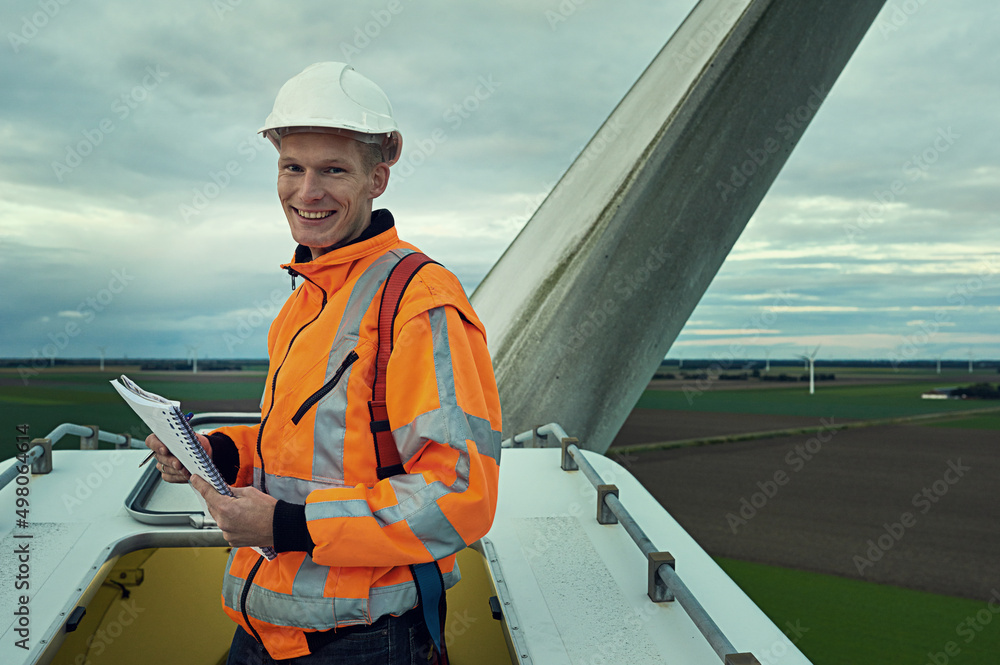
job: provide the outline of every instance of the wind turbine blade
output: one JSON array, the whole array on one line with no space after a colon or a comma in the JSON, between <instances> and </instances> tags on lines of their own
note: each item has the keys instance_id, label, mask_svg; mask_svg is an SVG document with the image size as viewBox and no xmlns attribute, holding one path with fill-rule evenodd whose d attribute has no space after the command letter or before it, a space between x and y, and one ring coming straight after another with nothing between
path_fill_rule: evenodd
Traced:
<instances>
[{"instance_id":1,"label":"wind turbine blade","mask_svg":"<svg viewBox=\"0 0 1000 665\"><path fill-rule=\"evenodd\" d=\"M503 408L505 436L545 422L557 421L588 449L605 452L807 126L881 8L885 0L735 0L729 3L701 0L586 147L473 294L472 302L486 326ZM791 112L796 120L789 132L775 130Z\"/></svg>"}]
</instances>

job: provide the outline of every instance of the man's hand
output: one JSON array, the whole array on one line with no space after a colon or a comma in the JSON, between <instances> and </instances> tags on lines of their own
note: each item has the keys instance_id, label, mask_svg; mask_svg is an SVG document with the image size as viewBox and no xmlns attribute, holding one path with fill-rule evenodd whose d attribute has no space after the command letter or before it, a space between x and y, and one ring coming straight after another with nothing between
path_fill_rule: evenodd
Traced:
<instances>
[{"instance_id":1,"label":"man's hand","mask_svg":"<svg viewBox=\"0 0 1000 665\"><path fill-rule=\"evenodd\" d=\"M163 481L174 483L186 483L191 476L178 459L170 453L167 447L154 434L150 434L145 441L146 446L152 450L157 461L157 467L161 472ZM201 434L195 434L211 459L212 449L209 440Z\"/></svg>"},{"instance_id":2,"label":"man's hand","mask_svg":"<svg viewBox=\"0 0 1000 665\"><path fill-rule=\"evenodd\" d=\"M225 539L234 547L253 546L258 547L273 546L273 518L277 499L252 487L232 488L236 498L220 495L211 484L199 476L191 476L190 484L204 497L210 512L222 531Z\"/></svg>"}]
</instances>

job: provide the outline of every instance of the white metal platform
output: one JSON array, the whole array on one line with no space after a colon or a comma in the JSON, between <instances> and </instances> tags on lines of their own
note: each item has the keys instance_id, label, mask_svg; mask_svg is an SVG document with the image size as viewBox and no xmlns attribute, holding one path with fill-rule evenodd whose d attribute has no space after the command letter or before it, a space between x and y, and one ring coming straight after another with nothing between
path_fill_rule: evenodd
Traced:
<instances>
[{"instance_id":1,"label":"white metal platform","mask_svg":"<svg viewBox=\"0 0 1000 665\"><path fill-rule=\"evenodd\" d=\"M539 449L505 449L502 453L500 498L496 520L484 543L500 564L493 574L503 580L514 601L517 626L527 650L523 662L550 665L602 663L664 664L669 663L717 665L720 660L678 602L653 603L647 595L647 560L621 525L598 524L596 491L581 471L561 471L561 449ZM605 483L618 485L621 501L658 549L669 551L676 559L676 571L738 650L753 653L763 665L807 664L808 660L637 481L625 468L598 453L583 451Z\"/></svg>"},{"instance_id":2,"label":"white metal platform","mask_svg":"<svg viewBox=\"0 0 1000 665\"><path fill-rule=\"evenodd\" d=\"M596 519L596 492L582 471L562 471L559 448L542 449L505 449L502 455L500 497L495 524L479 545L488 561L516 653L521 663L564 665L585 663L718 664L720 660L678 602L654 603L647 597L647 560L620 525L600 525ZM30 514L28 527L16 527L14 482L0 492L0 664L47 663L61 643L67 618L78 605L86 605L110 561L127 552L149 547L225 546L218 529L150 525L135 520L124 504L142 478L144 450L53 452L53 472L33 476L29 484ZM799 651L623 467L597 453L583 453L606 483L618 485L621 501L655 545L676 557L676 571L738 650L753 653L763 665L809 663ZM17 546L29 542L28 579L30 586L28 651L17 647L18 569ZM151 509L195 509L197 502L186 487L159 485L146 503ZM0 472L13 461L0 462Z\"/></svg>"}]
</instances>

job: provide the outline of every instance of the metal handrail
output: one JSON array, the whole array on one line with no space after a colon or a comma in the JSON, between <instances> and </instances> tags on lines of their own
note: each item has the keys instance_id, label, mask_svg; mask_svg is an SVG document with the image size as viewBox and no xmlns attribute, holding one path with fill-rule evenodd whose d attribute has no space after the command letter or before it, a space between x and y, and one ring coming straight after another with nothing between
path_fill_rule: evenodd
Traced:
<instances>
[{"instance_id":1,"label":"metal handrail","mask_svg":"<svg viewBox=\"0 0 1000 665\"><path fill-rule=\"evenodd\" d=\"M45 438L50 440L53 445L64 436L93 437L95 428L99 440L115 444L117 446L131 446L132 440L130 436L103 431L96 427L79 425L70 423L64 423L59 425L48 434ZM146 447L143 445L135 447Z\"/></svg>"},{"instance_id":2,"label":"metal handrail","mask_svg":"<svg viewBox=\"0 0 1000 665\"><path fill-rule=\"evenodd\" d=\"M22 465L30 467L34 462L44 454L44 448L40 445L36 445L24 454L24 459L15 458L15 463L0 475L0 491L20 474Z\"/></svg>"},{"instance_id":3,"label":"metal handrail","mask_svg":"<svg viewBox=\"0 0 1000 665\"><path fill-rule=\"evenodd\" d=\"M62 423L54 428L45 438L52 447L65 436L78 436L82 438L92 439L96 436L97 440L114 444L116 447L145 448L145 444L128 435L111 433L94 426L86 426L70 423ZM251 424L259 421L259 414L239 412L200 413L191 419L192 426L206 423L219 424ZM24 456L23 460L19 458L14 464L0 475L0 489L2 489L19 475L19 466L24 465L30 466L47 453L43 445L35 445Z\"/></svg>"},{"instance_id":4,"label":"metal handrail","mask_svg":"<svg viewBox=\"0 0 1000 665\"><path fill-rule=\"evenodd\" d=\"M615 517L647 558L660 552L620 501L615 486L606 485L600 475L585 457L580 449L558 424L552 423L515 435L502 443L502 447L513 447L518 443L525 443L540 436L553 436L560 440L567 455L571 456L577 468L583 472L594 487L603 498L603 504ZM733 645L672 567L666 563L657 567L656 574L672 595L668 600L676 599L725 665L737 662L760 663L752 654L738 653Z\"/></svg>"},{"instance_id":5,"label":"metal handrail","mask_svg":"<svg viewBox=\"0 0 1000 665\"><path fill-rule=\"evenodd\" d=\"M189 420L189 424L194 428L208 424L217 426L224 425L250 425L259 423L261 419L261 412L205 412L196 414Z\"/></svg>"},{"instance_id":6,"label":"metal handrail","mask_svg":"<svg viewBox=\"0 0 1000 665\"><path fill-rule=\"evenodd\" d=\"M510 438L502 441L501 446L503 448L523 447L523 444L529 441L533 441L537 436L545 437L552 436L558 441L569 437L568 435L558 423L550 423L528 431L517 434Z\"/></svg>"},{"instance_id":7,"label":"metal handrail","mask_svg":"<svg viewBox=\"0 0 1000 665\"><path fill-rule=\"evenodd\" d=\"M727 656L737 653L735 648L704 608L672 568L667 565L661 565L656 573L667 586L723 662ZM630 514L615 494L606 494L604 498L605 503L646 557L652 553L659 551ZM567 445L568 453L596 488L604 483L600 476L575 444Z\"/></svg>"},{"instance_id":8,"label":"metal handrail","mask_svg":"<svg viewBox=\"0 0 1000 665\"><path fill-rule=\"evenodd\" d=\"M22 455L15 457L15 463L0 475L0 491L18 476L23 466L32 467L31 473L48 473L51 469L51 447L65 436L78 436L82 439L95 439L115 444L117 448L128 447L137 447L129 435L116 434L100 430L97 426L85 426L69 423L62 423L54 428L44 439L34 439L35 445Z\"/></svg>"}]
</instances>

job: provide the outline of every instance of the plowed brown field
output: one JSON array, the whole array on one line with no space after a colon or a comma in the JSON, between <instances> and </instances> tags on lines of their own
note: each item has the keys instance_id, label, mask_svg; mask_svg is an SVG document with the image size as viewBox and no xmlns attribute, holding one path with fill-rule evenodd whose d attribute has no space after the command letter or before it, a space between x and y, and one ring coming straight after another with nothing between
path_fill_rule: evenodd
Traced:
<instances>
[{"instance_id":1,"label":"plowed brown field","mask_svg":"<svg viewBox=\"0 0 1000 665\"><path fill-rule=\"evenodd\" d=\"M1000 442L996 431L913 426L872 427L806 435L693 447L626 455L621 461L710 554L851 577L939 593L982 599L1000 587ZM815 419L645 410L634 412L616 440L617 445L819 425Z\"/></svg>"}]
</instances>

